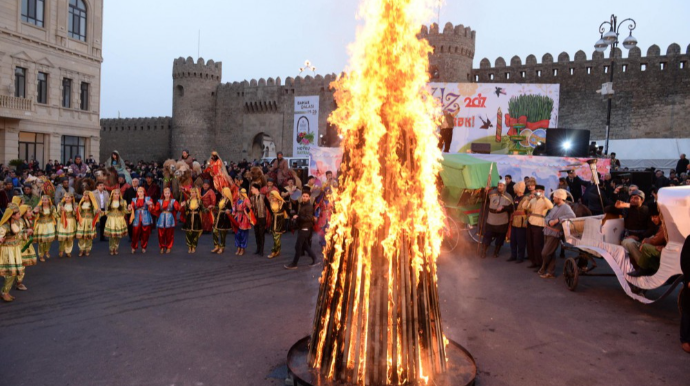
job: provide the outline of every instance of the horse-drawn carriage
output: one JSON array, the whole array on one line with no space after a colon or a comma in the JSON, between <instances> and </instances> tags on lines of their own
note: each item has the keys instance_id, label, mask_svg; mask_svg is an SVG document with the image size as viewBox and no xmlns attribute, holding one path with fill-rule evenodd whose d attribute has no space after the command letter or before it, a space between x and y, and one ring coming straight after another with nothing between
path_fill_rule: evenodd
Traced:
<instances>
[{"instance_id":1,"label":"horse-drawn carriage","mask_svg":"<svg viewBox=\"0 0 690 386\"><path fill-rule=\"evenodd\" d=\"M476 158L466 154L450 154L443 154L442 168L440 175L439 187L446 216L443 230L444 234L443 249L450 252L457 246L461 233L467 233L474 242L479 242L478 229L481 208L485 195L484 190L487 183L487 177L491 174L492 181L498 182L499 178L496 163Z\"/></svg>"},{"instance_id":2,"label":"horse-drawn carriage","mask_svg":"<svg viewBox=\"0 0 690 386\"><path fill-rule=\"evenodd\" d=\"M621 244L624 228L623 219L609 219L603 222L603 216L582 217L570 220L564 224L565 242L566 249L577 251L579 256L565 260L564 275L566 284L572 292L576 289L580 276L615 276L624 290L631 298L646 304L653 303L662 299L672 292L678 284L682 282L682 273L680 265L680 254L685 240L690 233L690 186L665 188L659 190L658 203L661 219L665 227L667 243L661 253L660 266L657 272L650 276L633 277L628 275L634 268L626 250ZM603 260L611 267L613 274L592 273L597 261ZM645 296L646 291L658 289L664 287L662 294L655 297Z\"/></svg>"}]
</instances>

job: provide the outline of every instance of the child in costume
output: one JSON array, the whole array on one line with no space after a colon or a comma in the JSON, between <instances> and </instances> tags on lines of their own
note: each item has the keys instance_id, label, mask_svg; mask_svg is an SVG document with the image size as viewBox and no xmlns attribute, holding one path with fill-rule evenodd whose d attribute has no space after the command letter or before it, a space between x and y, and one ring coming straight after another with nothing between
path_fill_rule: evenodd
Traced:
<instances>
[{"instance_id":1,"label":"child in costume","mask_svg":"<svg viewBox=\"0 0 690 386\"><path fill-rule=\"evenodd\" d=\"M23 229L23 234L22 239L29 240L25 243L23 243L21 251L22 253L22 266L24 267L36 265L37 263L36 251L33 245L34 240L33 236L34 230L34 222L33 213L29 205L20 205L20 213ZM25 270L16 276L16 289L24 291L28 289L23 283L25 275Z\"/></svg>"},{"instance_id":2,"label":"child in costume","mask_svg":"<svg viewBox=\"0 0 690 386\"><path fill-rule=\"evenodd\" d=\"M278 191L271 191L269 194L268 199L270 206L271 217L270 224L270 228L273 238L274 243L271 254L267 257L270 259L279 256L281 252L281 236L286 230L286 220L288 217L287 211L289 204L285 202Z\"/></svg>"},{"instance_id":3,"label":"child in costume","mask_svg":"<svg viewBox=\"0 0 690 386\"><path fill-rule=\"evenodd\" d=\"M120 240L128 234L127 222L125 216L125 215L129 213L125 200L121 198L121 193L119 189L113 190L105 209L107 217L104 232L104 236L109 238L109 247L110 255L115 255L119 254L119 250Z\"/></svg>"},{"instance_id":4,"label":"child in costume","mask_svg":"<svg viewBox=\"0 0 690 386\"><path fill-rule=\"evenodd\" d=\"M51 258L49 253L51 244L56 238L56 225L58 216L51 199L49 195L43 195L39 204L33 211L35 215L34 238L38 243L38 256L41 262L45 262L45 259Z\"/></svg>"},{"instance_id":5,"label":"child in costume","mask_svg":"<svg viewBox=\"0 0 690 386\"><path fill-rule=\"evenodd\" d=\"M200 198L198 188L191 188L189 198L181 204L184 209L184 216L185 222L182 230L186 232L186 241L188 248L188 253L195 253L202 230L201 214L204 209Z\"/></svg>"},{"instance_id":6,"label":"child in costume","mask_svg":"<svg viewBox=\"0 0 690 386\"><path fill-rule=\"evenodd\" d=\"M158 200L154 209L154 215L158 216L156 225L158 229L158 236L160 251L161 254L170 252L174 242L174 234L176 222L176 214L181 211L181 207L177 200L173 198L171 189L167 187L164 189L162 198Z\"/></svg>"},{"instance_id":7,"label":"child in costume","mask_svg":"<svg viewBox=\"0 0 690 386\"><path fill-rule=\"evenodd\" d=\"M0 276L4 276L4 284L0 293L2 299L6 302L10 302L15 299L9 293L17 276L22 275L24 271L24 267L22 263L21 249L24 244L23 222L21 218L20 209L16 204L10 202L0 222Z\"/></svg>"},{"instance_id":8,"label":"child in costume","mask_svg":"<svg viewBox=\"0 0 690 386\"><path fill-rule=\"evenodd\" d=\"M130 222L132 226L132 242L131 246L133 255L136 251L141 240L142 253L146 253L146 250L151 232L152 219L151 212L154 204L151 198L146 196L146 190L142 187L138 187L137 191L137 195L132 201L128 208L132 212L130 215Z\"/></svg>"},{"instance_id":9,"label":"child in costume","mask_svg":"<svg viewBox=\"0 0 690 386\"><path fill-rule=\"evenodd\" d=\"M100 212L100 208L92 191L86 191L84 194L77 207L77 228L76 237L78 240L79 256L89 256L93 245L93 239L97 236L96 225Z\"/></svg>"},{"instance_id":10,"label":"child in costume","mask_svg":"<svg viewBox=\"0 0 690 386\"><path fill-rule=\"evenodd\" d=\"M213 231L213 235L214 249L210 252L213 253L222 254L226 246L226 239L228 231L232 229L232 207L233 199L230 187L224 187L222 190L222 197L218 205L218 213Z\"/></svg>"},{"instance_id":11,"label":"child in costume","mask_svg":"<svg viewBox=\"0 0 690 386\"><path fill-rule=\"evenodd\" d=\"M57 209L58 217L57 236L59 243L59 257L63 257L65 255L70 258L77 231L76 212L76 205L74 201L74 195L71 193L65 193L61 203L59 204Z\"/></svg>"},{"instance_id":12,"label":"child in costume","mask_svg":"<svg viewBox=\"0 0 690 386\"><path fill-rule=\"evenodd\" d=\"M236 255L243 255L247 245L248 237L248 233L251 228L250 213L251 209L249 199L245 188L241 188L239 197L234 206L233 215L238 227L235 237L235 244L237 248Z\"/></svg>"}]
</instances>

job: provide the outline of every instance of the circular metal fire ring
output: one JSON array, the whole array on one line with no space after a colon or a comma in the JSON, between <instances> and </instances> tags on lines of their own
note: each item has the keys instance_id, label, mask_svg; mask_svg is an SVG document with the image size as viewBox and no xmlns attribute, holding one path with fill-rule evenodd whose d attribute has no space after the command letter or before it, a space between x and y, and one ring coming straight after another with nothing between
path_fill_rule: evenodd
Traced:
<instances>
[{"instance_id":1,"label":"circular metal fire ring","mask_svg":"<svg viewBox=\"0 0 690 386\"><path fill-rule=\"evenodd\" d=\"M446 350L446 354L448 361L447 371L443 374L438 375L434 377L434 384L440 386L474 386L477 370L476 362L470 353L458 343L451 340L447 346ZM309 335L294 344L290 349L288 353L287 364L289 376L293 379L295 386L352 386L346 383L328 381L315 372L309 367L307 362ZM416 386L418 383L408 383L404 386ZM399 385L379 385L382 386L401 386Z\"/></svg>"}]
</instances>

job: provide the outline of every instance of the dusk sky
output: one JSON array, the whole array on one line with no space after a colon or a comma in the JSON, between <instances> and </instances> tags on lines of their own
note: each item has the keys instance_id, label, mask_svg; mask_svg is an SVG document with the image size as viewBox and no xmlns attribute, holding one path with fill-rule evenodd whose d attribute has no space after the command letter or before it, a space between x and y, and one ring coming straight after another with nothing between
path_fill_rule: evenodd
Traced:
<instances>
[{"instance_id":1,"label":"dusk sky","mask_svg":"<svg viewBox=\"0 0 690 386\"><path fill-rule=\"evenodd\" d=\"M223 83L261 78L297 76L300 68L307 58L317 67L316 74L338 73L348 69L347 45L354 40L358 21L355 17L359 1L304 0L300 1L266 0L239 1L235 0L173 0L159 1L111 0L104 4L104 61L102 69L101 118L131 117L170 116L172 112L172 63L175 58L191 56L196 60L198 48L202 58L223 62ZM657 44L664 55L670 43L678 43L684 53L690 43L690 0L641 1L637 0L583 0L575 2L498 0L477 2L448 0L440 9L440 28L447 22L468 26L476 31L475 68L484 56L493 63L500 55L508 62L513 55L519 55L524 62L527 55L534 54L540 60L544 53L551 53L555 57L564 50L573 58L576 51L582 49L591 58L594 43L599 39L598 26L614 12L620 19L634 18L638 26L633 32L644 55L651 44ZM621 40L628 35L626 29L621 34ZM426 24L437 22L437 15ZM201 30L201 45L197 44Z\"/></svg>"}]
</instances>

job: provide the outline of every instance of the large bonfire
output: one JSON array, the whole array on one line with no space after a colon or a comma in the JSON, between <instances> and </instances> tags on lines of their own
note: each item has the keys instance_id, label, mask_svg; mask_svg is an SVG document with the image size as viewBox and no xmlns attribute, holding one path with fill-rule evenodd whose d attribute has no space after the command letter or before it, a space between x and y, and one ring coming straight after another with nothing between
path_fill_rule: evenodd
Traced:
<instances>
[{"instance_id":1,"label":"large bonfire","mask_svg":"<svg viewBox=\"0 0 690 386\"><path fill-rule=\"evenodd\" d=\"M425 0L365 0L360 11L366 23L351 48L350 72L333 83L338 107L329 119L342 134L344 151L340 180L325 253L326 263L322 276L309 351L309 365L330 381L364 385L407 384L422 384L445 370L446 361L437 290L436 261L440 251L442 218L436 183L441 157L435 132L434 116L438 116L437 104L427 91L429 43L417 37L421 25L435 1Z\"/></svg>"}]
</instances>

